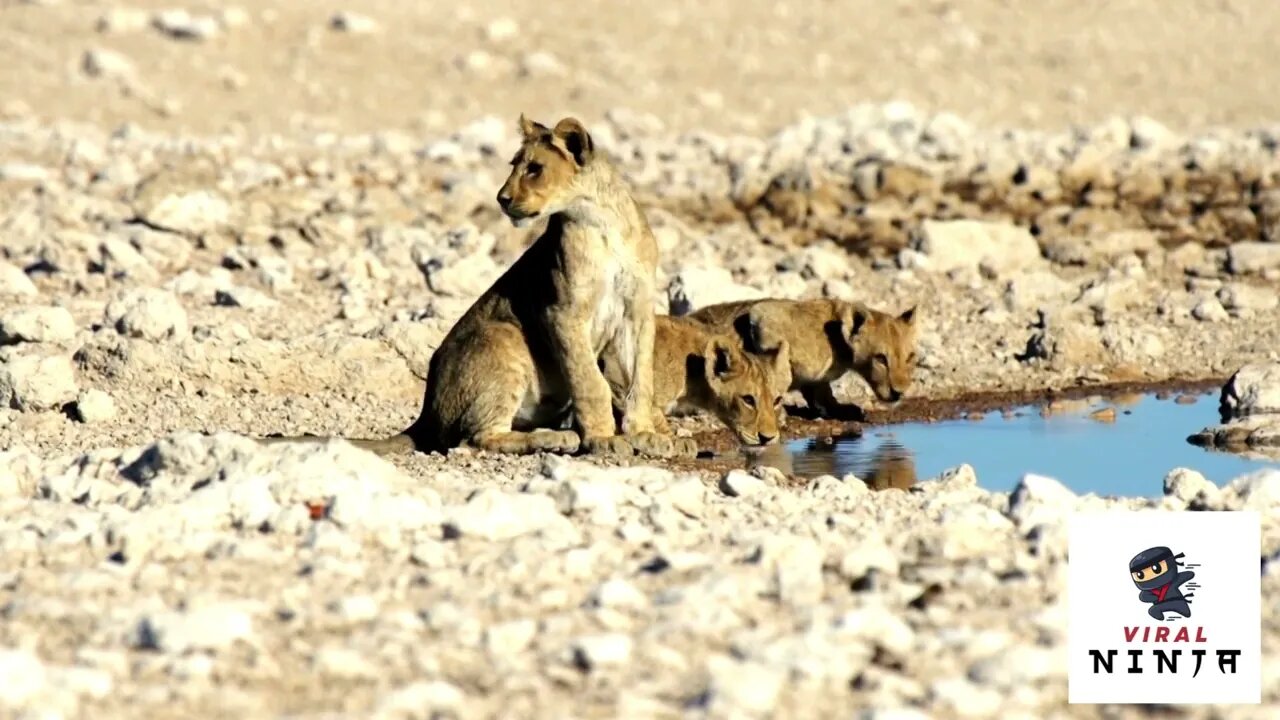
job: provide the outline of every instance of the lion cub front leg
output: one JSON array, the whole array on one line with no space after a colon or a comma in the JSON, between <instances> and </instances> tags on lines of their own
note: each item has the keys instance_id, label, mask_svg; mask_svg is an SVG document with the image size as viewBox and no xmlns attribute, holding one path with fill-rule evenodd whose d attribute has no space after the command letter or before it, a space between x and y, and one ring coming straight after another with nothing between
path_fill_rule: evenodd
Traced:
<instances>
[{"instance_id":1,"label":"lion cub front leg","mask_svg":"<svg viewBox=\"0 0 1280 720\"><path fill-rule=\"evenodd\" d=\"M587 323L577 315L561 312L554 312L548 316L548 329L563 370L582 438L581 446L584 451L593 454L631 455L635 450L625 438L616 434L610 388L600 369L587 335Z\"/></svg>"},{"instance_id":2,"label":"lion cub front leg","mask_svg":"<svg viewBox=\"0 0 1280 720\"><path fill-rule=\"evenodd\" d=\"M676 448L662 414L654 409L654 380L653 375L654 355L655 323L651 300L643 295L637 302L637 316L629 319L632 325L630 331L634 340L632 345L634 356L629 388L625 395L626 403L623 420L622 430L638 452L658 457L669 457L675 453ZM662 418L661 428L656 418ZM624 363L630 358L620 358Z\"/></svg>"},{"instance_id":3,"label":"lion cub front leg","mask_svg":"<svg viewBox=\"0 0 1280 720\"><path fill-rule=\"evenodd\" d=\"M819 417L836 420L861 422L865 419L862 409L855 405L847 405L840 402L835 396L829 383L825 382L818 382L800 387L800 391L810 409Z\"/></svg>"}]
</instances>

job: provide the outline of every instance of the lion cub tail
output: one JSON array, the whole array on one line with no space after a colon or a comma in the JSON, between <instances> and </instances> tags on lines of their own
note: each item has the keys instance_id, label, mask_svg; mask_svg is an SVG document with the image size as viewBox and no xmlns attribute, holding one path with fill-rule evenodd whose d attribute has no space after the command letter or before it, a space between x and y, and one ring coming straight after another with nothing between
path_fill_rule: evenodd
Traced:
<instances>
[{"instance_id":1,"label":"lion cub tail","mask_svg":"<svg viewBox=\"0 0 1280 720\"><path fill-rule=\"evenodd\" d=\"M389 437L378 439L349 439L345 438L309 435L292 436L273 435L255 439L260 443L266 445L285 443L322 443L337 439L341 439L358 448L370 451L381 456L415 451L415 445L411 437L406 433L400 433Z\"/></svg>"}]
</instances>

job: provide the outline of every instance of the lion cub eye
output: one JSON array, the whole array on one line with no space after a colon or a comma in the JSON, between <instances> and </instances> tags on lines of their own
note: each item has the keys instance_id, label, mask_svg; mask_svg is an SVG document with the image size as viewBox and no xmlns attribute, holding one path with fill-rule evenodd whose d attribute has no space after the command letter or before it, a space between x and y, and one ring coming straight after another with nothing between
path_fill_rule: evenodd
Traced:
<instances>
[{"instance_id":1,"label":"lion cub eye","mask_svg":"<svg viewBox=\"0 0 1280 720\"><path fill-rule=\"evenodd\" d=\"M908 357L906 361L908 365L913 365L917 362L917 357L916 353L911 353Z\"/></svg>"},{"instance_id":2,"label":"lion cub eye","mask_svg":"<svg viewBox=\"0 0 1280 720\"><path fill-rule=\"evenodd\" d=\"M744 404L751 408L756 408L756 400L754 396L750 395L745 395L740 398Z\"/></svg>"},{"instance_id":3,"label":"lion cub eye","mask_svg":"<svg viewBox=\"0 0 1280 720\"><path fill-rule=\"evenodd\" d=\"M781 406L783 403L783 396L779 396L775 398L774 403L775 407Z\"/></svg>"},{"instance_id":4,"label":"lion cub eye","mask_svg":"<svg viewBox=\"0 0 1280 720\"><path fill-rule=\"evenodd\" d=\"M888 359L885 354L881 353L874 356L873 360L877 363L887 366L888 364Z\"/></svg>"},{"instance_id":5,"label":"lion cub eye","mask_svg":"<svg viewBox=\"0 0 1280 720\"><path fill-rule=\"evenodd\" d=\"M531 177L535 177L539 176L542 170L542 164L535 162L530 162L526 167L526 174Z\"/></svg>"}]
</instances>

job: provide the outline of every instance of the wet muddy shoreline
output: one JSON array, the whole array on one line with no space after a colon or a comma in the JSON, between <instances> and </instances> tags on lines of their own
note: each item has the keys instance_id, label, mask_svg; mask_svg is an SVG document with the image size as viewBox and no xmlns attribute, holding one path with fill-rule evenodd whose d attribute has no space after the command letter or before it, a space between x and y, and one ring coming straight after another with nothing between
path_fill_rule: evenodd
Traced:
<instances>
[{"instance_id":1,"label":"wet muddy shoreline","mask_svg":"<svg viewBox=\"0 0 1280 720\"><path fill-rule=\"evenodd\" d=\"M1021 390L994 390L963 394L953 398L933 399L920 397L908 398L893 408L869 408L859 422L825 419L812 420L790 415L783 433L783 442L811 438L829 445L838 439L859 437L869 429L911 423L934 423L965 418L972 415L1040 406L1045 413L1051 411L1054 403L1101 396L1105 398L1150 394L1175 396L1185 394L1199 395L1216 391L1226 378L1174 378L1156 381L1131 381L1109 382L1068 387ZM695 460L677 460L668 462L674 469L716 473L749 467L750 457L744 453L731 433L719 429L694 433L703 454ZM808 480L790 475L791 482L804 483ZM1216 418L1206 416L1205 425L1212 424ZM1184 442L1181 437L1169 442Z\"/></svg>"}]
</instances>

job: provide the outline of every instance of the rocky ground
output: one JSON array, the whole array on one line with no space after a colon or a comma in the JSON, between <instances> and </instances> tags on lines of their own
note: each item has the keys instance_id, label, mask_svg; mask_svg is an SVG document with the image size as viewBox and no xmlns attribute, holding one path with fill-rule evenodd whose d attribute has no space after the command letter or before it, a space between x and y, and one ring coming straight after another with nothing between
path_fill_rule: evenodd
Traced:
<instances>
[{"instance_id":1,"label":"rocky ground","mask_svg":"<svg viewBox=\"0 0 1280 720\"><path fill-rule=\"evenodd\" d=\"M1280 126L1266 71L1246 71L1269 48L1278 14L1173 2L1165 23L1148 26L1140 3L1110 3L1086 23L1073 3L1044 2L1024 38L994 32L999 3L849 4L888 35L829 68L826 84L794 82L813 54L848 50L839 34L724 29L728 4L664 11L611 32L608 12L574 19L617 43L579 37L553 46L544 38L567 17L519 5L455 16L375 1L360 10L273 0L249 10L43 1L0 4L0 86L8 100L0 126L0 553L0 713L29 717L317 716L386 717L849 717L1129 717L1136 709L1066 706L1064 515L1075 507L1251 508L1264 511L1263 597L1277 590L1279 474L1263 472L1217 489L1186 469L1168 474L1163 500L1078 498L1053 481L1029 476L1013 494L989 493L965 466L910 489L872 493L855 477L795 481L772 471L459 454L376 458L343 444L259 447L246 437L278 432L371 437L398 431L417 415L429 355L453 321L532 238L503 221L492 200L516 143L515 113L524 108L546 122L577 111L634 184L662 245L663 313L753 295L860 298L890 311L919 306L923 325L915 402L1112 384L1233 378L1202 442L1259 452L1275 441L1280 410ZM758 56L763 42L779 66L693 67L623 36L672 21L671 48L724 44L727 58ZM739 1L732 8L773 28L821 28L798 7ZM1280 704L1279 616L1264 616L1264 699ZM1139 78L1132 84L1089 81L1088 47ZM1141 71L1168 60L1182 91L1159 92ZM1267 710L1171 708L1178 717L1261 717ZM677 427L719 448L711 423L694 417ZM1082 23L1074 45L1040 37L1065 22ZM837 394L875 409L864 387L848 379ZM1194 17L1203 38L1190 50L1178 39ZM457 26L448 40L422 29L444 17ZM957 32L959 51L928 29L937 21ZM1048 53L1028 66L1006 42ZM952 56L961 82L940 74L938 58ZM415 62L431 69L420 83L401 72ZM642 79L629 96L610 72ZM932 56L904 39L936 37ZM888 62L913 47L919 65Z\"/></svg>"}]
</instances>

